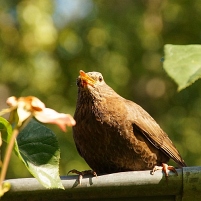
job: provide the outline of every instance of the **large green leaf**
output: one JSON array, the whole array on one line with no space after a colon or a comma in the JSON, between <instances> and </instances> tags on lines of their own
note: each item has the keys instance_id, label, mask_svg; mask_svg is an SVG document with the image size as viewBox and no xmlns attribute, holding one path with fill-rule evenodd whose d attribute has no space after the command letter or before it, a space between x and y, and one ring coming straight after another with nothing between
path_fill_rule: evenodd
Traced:
<instances>
[{"instance_id":1,"label":"large green leaf","mask_svg":"<svg viewBox=\"0 0 201 201\"><path fill-rule=\"evenodd\" d=\"M164 51L165 55L164 68L168 74L178 85L178 90L181 90L192 84L194 82L201 77L201 45L171 45L167 44L169 45L165 45Z\"/></svg>"},{"instance_id":2,"label":"large green leaf","mask_svg":"<svg viewBox=\"0 0 201 201\"><path fill-rule=\"evenodd\" d=\"M55 134L51 130L39 123L32 119L27 126L21 131L17 138L16 151L17 155L21 158L24 163L33 176L43 185L48 188L63 188L59 175L59 166L60 152L57 140Z\"/></svg>"}]
</instances>

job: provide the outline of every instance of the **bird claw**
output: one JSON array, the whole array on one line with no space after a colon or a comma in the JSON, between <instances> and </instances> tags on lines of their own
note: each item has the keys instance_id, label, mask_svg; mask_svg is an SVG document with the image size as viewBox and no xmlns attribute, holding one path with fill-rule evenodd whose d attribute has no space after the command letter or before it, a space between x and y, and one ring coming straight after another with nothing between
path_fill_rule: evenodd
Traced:
<instances>
[{"instance_id":1,"label":"bird claw","mask_svg":"<svg viewBox=\"0 0 201 201\"><path fill-rule=\"evenodd\" d=\"M162 170L165 174L166 179L167 179L169 170L172 171L178 176L178 174L175 168L176 167L170 166L166 165L168 164L162 163L162 165L160 166L154 166L153 170L152 168L151 174L153 175L155 171L160 170Z\"/></svg>"},{"instance_id":2,"label":"bird claw","mask_svg":"<svg viewBox=\"0 0 201 201\"><path fill-rule=\"evenodd\" d=\"M75 169L71 170L66 174L68 175L70 173L74 173L78 175L79 175L78 178L78 184L81 185L81 181L82 181L84 175L90 175L98 177L97 176L97 175L95 171L91 170L79 171Z\"/></svg>"}]
</instances>

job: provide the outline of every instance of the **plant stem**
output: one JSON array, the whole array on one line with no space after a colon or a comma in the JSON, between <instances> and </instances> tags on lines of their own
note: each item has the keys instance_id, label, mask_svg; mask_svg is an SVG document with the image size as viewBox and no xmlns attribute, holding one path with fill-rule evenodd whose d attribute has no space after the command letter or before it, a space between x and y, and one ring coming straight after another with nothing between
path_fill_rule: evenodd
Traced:
<instances>
[{"instance_id":1,"label":"plant stem","mask_svg":"<svg viewBox=\"0 0 201 201\"><path fill-rule=\"evenodd\" d=\"M1 170L0 179L0 186L2 186L2 184L6 176L6 174L7 170L11 155L12 151L15 141L16 138L19 133L19 129L17 128L13 130L12 136L9 143L8 144L5 155Z\"/></svg>"}]
</instances>

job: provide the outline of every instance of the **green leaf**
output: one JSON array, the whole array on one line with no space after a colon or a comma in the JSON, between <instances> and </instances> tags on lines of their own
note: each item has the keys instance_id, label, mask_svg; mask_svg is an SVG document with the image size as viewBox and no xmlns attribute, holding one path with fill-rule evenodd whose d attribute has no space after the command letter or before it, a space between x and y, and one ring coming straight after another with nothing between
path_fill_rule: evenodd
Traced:
<instances>
[{"instance_id":1,"label":"green leaf","mask_svg":"<svg viewBox=\"0 0 201 201\"><path fill-rule=\"evenodd\" d=\"M5 119L2 117L0 117L0 132L2 133L2 137L3 141L6 141L4 142L8 143L11 137L12 133L12 127L10 123Z\"/></svg>"},{"instance_id":2,"label":"green leaf","mask_svg":"<svg viewBox=\"0 0 201 201\"><path fill-rule=\"evenodd\" d=\"M164 68L170 77L177 83L179 91L185 88L190 85L194 82L201 77L201 45L168 45L170 44L166 45L164 49L165 55Z\"/></svg>"},{"instance_id":3,"label":"green leaf","mask_svg":"<svg viewBox=\"0 0 201 201\"><path fill-rule=\"evenodd\" d=\"M61 182L59 175L59 166L60 152L57 140L55 134L51 130L39 123L32 119L27 126L20 132L17 138L17 151L16 149L17 154L21 159L32 175L44 186L48 188L64 188Z\"/></svg>"},{"instance_id":4,"label":"green leaf","mask_svg":"<svg viewBox=\"0 0 201 201\"><path fill-rule=\"evenodd\" d=\"M33 176L44 186L48 188L63 188L59 175L59 166L60 152L57 140L55 134L51 130L39 123L32 119L27 126L20 132L17 138L14 148L16 154L23 162ZM8 144L12 135L12 127L8 121L0 116L0 130L2 134L2 139Z\"/></svg>"}]
</instances>

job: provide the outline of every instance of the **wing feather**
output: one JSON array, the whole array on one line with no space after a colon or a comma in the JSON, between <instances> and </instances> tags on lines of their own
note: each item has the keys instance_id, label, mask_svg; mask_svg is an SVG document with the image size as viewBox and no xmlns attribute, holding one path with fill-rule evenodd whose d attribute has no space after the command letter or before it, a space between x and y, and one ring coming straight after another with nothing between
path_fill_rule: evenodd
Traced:
<instances>
[{"instance_id":1,"label":"wing feather","mask_svg":"<svg viewBox=\"0 0 201 201\"><path fill-rule=\"evenodd\" d=\"M182 166L186 166L186 165L180 154L168 136L160 127L152 117L141 107L132 101L126 100L126 104L125 105L129 111L128 114L131 114L131 117L130 117L132 121L134 126L138 128L149 141L157 148L161 150L165 153L171 158L179 165Z\"/></svg>"}]
</instances>

